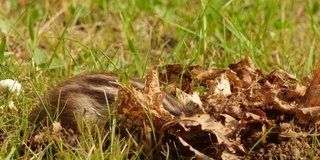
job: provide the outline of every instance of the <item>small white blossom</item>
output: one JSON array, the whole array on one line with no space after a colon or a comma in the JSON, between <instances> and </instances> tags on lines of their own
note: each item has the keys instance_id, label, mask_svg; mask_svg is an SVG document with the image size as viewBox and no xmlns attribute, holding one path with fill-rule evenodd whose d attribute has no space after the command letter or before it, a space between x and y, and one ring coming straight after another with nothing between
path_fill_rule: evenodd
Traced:
<instances>
[{"instance_id":1,"label":"small white blossom","mask_svg":"<svg viewBox=\"0 0 320 160\"><path fill-rule=\"evenodd\" d=\"M22 88L20 83L14 80L10 79L4 79L6 80L1 80L0 83L0 90L3 91L8 90L9 92L16 93L16 95L19 95L21 91L21 87Z\"/></svg>"},{"instance_id":2,"label":"small white blossom","mask_svg":"<svg viewBox=\"0 0 320 160\"><path fill-rule=\"evenodd\" d=\"M15 105L13 101L10 101L8 105L9 109L14 110L18 111L16 110L18 110Z\"/></svg>"},{"instance_id":3,"label":"small white blossom","mask_svg":"<svg viewBox=\"0 0 320 160\"><path fill-rule=\"evenodd\" d=\"M10 102L6 105L1 105L0 108L0 113L2 114L3 113L5 108L10 108L8 109L13 110L18 111L18 110L13 101L8 101Z\"/></svg>"},{"instance_id":4,"label":"small white blossom","mask_svg":"<svg viewBox=\"0 0 320 160\"><path fill-rule=\"evenodd\" d=\"M3 114L4 112L4 107L6 106L2 105L0 107L0 114Z\"/></svg>"}]
</instances>

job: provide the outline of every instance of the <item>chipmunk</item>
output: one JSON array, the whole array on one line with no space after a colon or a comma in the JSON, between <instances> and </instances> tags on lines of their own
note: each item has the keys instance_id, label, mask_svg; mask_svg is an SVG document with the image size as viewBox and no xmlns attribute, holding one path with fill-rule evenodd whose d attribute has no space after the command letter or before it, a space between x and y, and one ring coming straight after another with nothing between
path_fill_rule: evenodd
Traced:
<instances>
[{"instance_id":1,"label":"chipmunk","mask_svg":"<svg viewBox=\"0 0 320 160\"><path fill-rule=\"evenodd\" d=\"M77 118L84 118L88 119L95 124L102 124L107 122L107 116L109 112L108 106L112 106L111 104L115 102L116 97L118 93L119 82L118 81L118 75L114 73L97 73L95 74L88 74L74 77L61 83L49 93L48 98L44 101L44 105L40 105L30 112L29 119L29 123L38 123L43 120L49 115L55 119L59 120L62 126L63 127L72 129L77 132L78 126ZM163 104L164 108L172 114L176 116L191 112L194 108L185 105L176 99L171 95L166 95ZM141 91L144 87L144 81L140 79L130 78L127 81L136 89Z\"/></svg>"}]
</instances>

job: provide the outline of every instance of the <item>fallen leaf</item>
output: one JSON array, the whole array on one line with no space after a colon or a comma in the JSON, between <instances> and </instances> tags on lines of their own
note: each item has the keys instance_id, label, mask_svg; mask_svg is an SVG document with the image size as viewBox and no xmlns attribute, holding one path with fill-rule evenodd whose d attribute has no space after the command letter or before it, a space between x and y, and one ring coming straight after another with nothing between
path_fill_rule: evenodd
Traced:
<instances>
[{"instance_id":1,"label":"fallen leaf","mask_svg":"<svg viewBox=\"0 0 320 160\"><path fill-rule=\"evenodd\" d=\"M320 94L320 61L319 61L315 69L314 74L314 78L311 83L311 84L307 90L305 96L305 106L307 107L316 106L320 106L320 98L319 100Z\"/></svg>"},{"instance_id":2,"label":"fallen leaf","mask_svg":"<svg viewBox=\"0 0 320 160\"><path fill-rule=\"evenodd\" d=\"M53 122L51 129L51 134L59 134L57 133L61 132L62 128L63 129L60 123L58 122Z\"/></svg>"},{"instance_id":3,"label":"fallen leaf","mask_svg":"<svg viewBox=\"0 0 320 160\"><path fill-rule=\"evenodd\" d=\"M310 107L298 108L296 112L296 116L300 123L303 124L307 124L311 122L311 121L314 122L318 122L316 121L320 120L320 106L314 106Z\"/></svg>"},{"instance_id":4,"label":"fallen leaf","mask_svg":"<svg viewBox=\"0 0 320 160\"><path fill-rule=\"evenodd\" d=\"M165 93L160 90L159 80L155 69L146 75L146 80L144 90L140 91L135 90L132 86L128 88L120 85L118 93L118 97L122 97L118 107L118 112L124 115L136 125L142 127L145 122L150 124L150 122L154 124L156 128L160 128L165 123L174 119L174 116L167 110L163 107L162 103L165 97Z\"/></svg>"}]
</instances>

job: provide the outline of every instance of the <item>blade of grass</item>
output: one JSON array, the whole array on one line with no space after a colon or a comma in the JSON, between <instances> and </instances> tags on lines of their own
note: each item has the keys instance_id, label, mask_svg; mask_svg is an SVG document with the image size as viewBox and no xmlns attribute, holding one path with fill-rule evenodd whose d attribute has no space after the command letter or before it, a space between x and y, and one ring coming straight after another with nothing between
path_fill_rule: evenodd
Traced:
<instances>
[{"instance_id":1,"label":"blade of grass","mask_svg":"<svg viewBox=\"0 0 320 160\"><path fill-rule=\"evenodd\" d=\"M11 148L10 152L8 154L5 159L5 160L9 160L13 158L14 152L15 154L16 148L14 147L12 148Z\"/></svg>"},{"instance_id":2,"label":"blade of grass","mask_svg":"<svg viewBox=\"0 0 320 160\"><path fill-rule=\"evenodd\" d=\"M145 61L144 67L141 69L143 69L142 73L143 73L141 76L141 78L143 78L145 74L147 67L151 52L152 46L152 35L153 37L152 32L154 30L150 29L149 34L149 38L150 36L149 40L148 49L146 57L144 61Z\"/></svg>"},{"instance_id":3,"label":"blade of grass","mask_svg":"<svg viewBox=\"0 0 320 160\"><path fill-rule=\"evenodd\" d=\"M225 24L228 30L234 35L243 43L248 47L246 48L251 48L257 53L261 55L262 55L261 51L252 44L251 41L250 42L242 32L241 34L241 32L233 22L233 21L228 19L227 17L222 14L216 9L214 7L210 6L211 9L225 21Z\"/></svg>"},{"instance_id":4,"label":"blade of grass","mask_svg":"<svg viewBox=\"0 0 320 160\"><path fill-rule=\"evenodd\" d=\"M120 14L120 18L124 26L125 30L125 32L127 40L129 46L130 52L132 55L134 59L134 63L137 69L137 73L138 71L139 75L140 75L144 74L142 72L140 58L138 54L136 49L135 48L134 43L131 37L129 31L129 27L130 23L127 19L126 21L125 18L121 12Z\"/></svg>"},{"instance_id":5,"label":"blade of grass","mask_svg":"<svg viewBox=\"0 0 320 160\"><path fill-rule=\"evenodd\" d=\"M314 14L314 6L319 5L319 4L311 2L310 1L310 0L305 1L307 2L306 8L310 18L312 31L313 31L315 35L320 36L320 33L318 29L318 23L316 21L314 16L318 14ZM312 4L314 5L313 7Z\"/></svg>"},{"instance_id":6,"label":"blade of grass","mask_svg":"<svg viewBox=\"0 0 320 160\"><path fill-rule=\"evenodd\" d=\"M174 57L178 58L180 58L175 55L180 51L180 50L182 47L184 43L184 41L187 37L189 34L193 35L197 37L200 37L196 32L191 30L186 27L184 27L181 25L163 18L159 18L162 20L178 28L184 30L182 31L186 31L185 32L180 38L178 42L171 53L166 61L166 63L172 63ZM196 18L190 26L194 24L199 20L197 19ZM181 63L183 63L182 61Z\"/></svg>"},{"instance_id":7,"label":"blade of grass","mask_svg":"<svg viewBox=\"0 0 320 160\"><path fill-rule=\"evenodd\" d=\"M68 29L71 25L74 20L75 20L77 12L79 12L79 8L76 8L76 9L69 19L68 19L62 32L60 35L57 35L57 39L59 40L57 44L54 46L53 53L54 55L50 58L49 63L50 64L54 56L58 57L58 49L61 44L63 44L64 50L63 48L63 52L65 52L65 49L67 45L65 45L65 36ZM66 55L65 53L62 55Z\"/></svg>"},{"instance_id":8,"label":"blade of grass","mask_svg":"<svg viewBox=\"0 0 320 160\"><path fill-rule=\"evenodd\" d=\"M272 127L270 127L260 139L251 147L246 156L250 155L253 150L262 140L266 138L267 135L271 132L274 127L273 125Z\"/></svg>"},{"instance_id":9,"label":"blade of grass","mask_svg":"<svg viewBox=\"0 0 320 160\"><path fill-rule=\"evenodd\" d=\"M27 13L28 23L28 28L30 40L31 41L30 43L32 52L33 52L36 46L36 37L34 33L33 22L31 14L31 12L29 9Z\"/></svg>"},{"instance_id":10,"label":"blade of grass","mask_svg":"<svg viewBox=\"0 0 320 160\"><path fill-rule=\"evenodd\" d=\"M160 19L172 25L185 31L188 33L193 34L191 35L195 35L199 37L199 36L196 32L185 27L174 22L172 22L163 18L160 17Z\"/></svg>"},{"instance_id":11,"label":"blade of grass","mask_svg":"<svg viewBox=\"0 0 320 160\"><path fill-rule=\"evenodd\" d=\"M0 48L0 63L1 65L4 60L6 43L6 37L4 36L1 41Z\"/></svg>"}]
</instances>

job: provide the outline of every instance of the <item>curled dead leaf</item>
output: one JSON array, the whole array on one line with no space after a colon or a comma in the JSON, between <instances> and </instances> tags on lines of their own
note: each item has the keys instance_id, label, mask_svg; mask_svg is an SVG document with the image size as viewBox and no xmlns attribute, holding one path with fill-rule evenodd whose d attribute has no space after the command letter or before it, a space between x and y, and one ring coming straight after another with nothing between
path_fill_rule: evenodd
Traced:
<instances>
[{"instance_id":1,"label":"curled dead leaf","mask_svg":"<svg viewBox=\"0 0 320 160\"><path fill-rule=\"evenodd\" d=\"M272 84L274 84L278 86L279 87L281 87L285 85L292 84L296 83L297 81L296 76L288 73L280 69L277 69L273 71L264 78L269 81Z\"/></svg>"},{"instance_id":2,"label":"curled dead leaf","mask_svg":"<svg viewBox=\"0 0 320 160\"><path fill-rule=\"evenodd\" d=\"M188 107L186 107L187 109L192 111L192 110L196 111L197 109L203 113L205 112L203 106L203 104L198 93L199 92L194 92L192 95L188 94L177 88L175 89L177 90L176 93L177 97L176 97L180 102L186 106L190 106L190 110ZM194 105L191 104L195 104L199 107L197 107Z\"/></svg>"},{"instance_id":3,"label":"curled dead leaf","mask_svg":"<svg viewBox=\"0 0 320 160\"><path fill-rule=\"evenodd\" d=\"M320 106L314 106L310 107L298 108L296 112L296 116L300 123L302 124L306 124L310 123L310 121L314 122L318 122L320 119Z\"/></svg>"},{"instance_id":4,"label":"curled dead leaf","mask_svg":"<svg viewBox=\"0 0 320 160\"><path fill-rule=\"evenodd\" d=\"M222 73L226 72L228 70L226 69L211 69L200 73L194 77L193 78L192 83L191 81L191 86L194 87L197 83L201 83L201 84L205 85L208 80L212 80L214 79Z\"/></svg>"},{"instance_id":5,"label":"curled dead leaf","mask_svg":"<svg viewBox=\"0 0 320 160\"><path fill-rule=\"evenodd\" d=\"M165 97L165 93L160 90L159 80L155 69L146 75L146 81L144 90L138 91L132 87L127 88L123 86L119 87L118 97L121 97L121 101L118 105L118 112L124 115L133 122L136 126L143 126L145 122L154 124L156 128L160 128L164 123L174 119L174 116L167 111L163 106L162 103Z\"/></svg>"},{"instance_id":6,"label":"curled dead leaf","mask_svg":"<svg viewBox=\"0 0 320 160\"><path fill-rule=\"evenodd\" d=\"M222 95L226 97L230 95L231 95L231 91L229 79L226 76L226 74L222 74L224 73L221 74L213 80L209 80L207 81L207 85L209 88L209 93L207 94L211 94Z\"/></svg>"},{"instance_id":7,"label":"curled dead leaf","mask_svg":"<svg viewBox=\"0 0 320 160\"><path fill-rule=\"evenodd\" d=\"M165 124L162 131L163 132L173 136L179 139L179 143L189 147L190 151L196 155L201 156L198 152L205 153L210 153L209 151L213 152L212 149L219 146L220 150L215 153L221 155L224 150L227 150L228 152L235 153L244 154L245 150L240 151L240 148L244 148L240 143L233 139L234 138L234 134L237 130L239 126L239 121L230 116L225 114L221 115L223 120L223 122L217 120L208 114L200 114L189 117L183 117L173 122ZM199 142L202 138L200 146ZM175 140L171 138L171 141ZM205 148L201 148L205 146ZM206 140L202 139L205 138Z\"/></svg>"},{"instance_id":8,"label":"curled dead leaf","mask_svg":"<svg viewBox=\"0 0 320 160\"><path fill-rule=\"evenodd\" d=\"M315 73L314 78L311 83L309 87L306 92L305 97L305 106L307 107L316 106L320 106L320 73L320 60L315 68L314 75Z\"/></svg>"},{"instance_id":9,"label":"curled dead leaf","mask_svg":"<svg viewBox=\"0 0 320 160\"><path fill-rule=\"evenodd\" d=\"M261 71L261 70L255 67L252 61L249 57L247 57L235 64L230 64L229 67L232 71L236 72L237 76L242 80L243 87L246 88L250 86L253 83L259 79L257 78L263 75Z\"/></svg>"},{"instance_id":10,"label":"curled dead leaf","mask_svg":"<svg viewBox=\"0 0 320 160\"><path fill-rule=\"evenodd\" d=\"M36 135L31 139L31 143L34 144L39 144L43 141L46 134L45 132L40 132L40 133Z\"/></svg>"},{"instance_id":11,"label":"curled dead leaf","mask_svg":"<svg viewBox=\"0 0 320 160\"><path fill-rule=\"evenodd\" d=\"M211 158L204 154L200 152L196 149L194 148L180 137L178 137L179 140L182 144L183 145L186 147L188 147L190 151L194 153L194 157L195 159L208 160L213 160L213 158Z\"/></svg>"},{"instance_id":12,"label":"curled dead leaf","mask_svg":"<svg viewBox=\"0 0 320 160\"><path fill-rule=\"evenodd\" d=\"M57 134L63 129L60 123L58 122L53 122L51 129L51 133L53 134Z\"/></svg>"}]
</instances>

